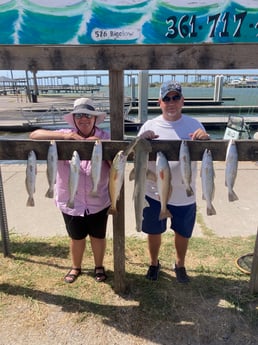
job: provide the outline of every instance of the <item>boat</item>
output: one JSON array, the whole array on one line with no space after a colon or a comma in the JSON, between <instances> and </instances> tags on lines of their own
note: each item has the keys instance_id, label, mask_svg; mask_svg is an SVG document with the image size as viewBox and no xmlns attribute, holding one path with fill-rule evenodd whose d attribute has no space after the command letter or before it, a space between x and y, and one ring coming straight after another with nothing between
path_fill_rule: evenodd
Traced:
<instances>
[{"instance_id":1,"label":"boat","mask_svg":"<svg viewBox=\"0 0 258 345\"><path fill-rule=\"evenodd\" d=\"M231 81L228 85L237 88L257 88L258 86L258 78L243 78L239 79L235 79Z\"/></svg>"},{"instance_id":2,"label":"boat","mask_svg":"<svg viewBox=\"0 0 258 345\"><path fill-rule=\"evenodd\" d=\"M69 113L72 109L72 107L63 105L61 106L51 105L51 108L44 110L45 109L25 108L21 109L23 118L27 121L22 124L22 129L26 129L27 131L31 131L39 128L52 130L57 129L65 128L69 128L69 126L63 118L65 114ZM125 103L124 108L124 127L125 131L138 131L142 124L134 119L133 117L129 117L128 114L130 110L130 105ZM99 110L107 113L104 123L103 128L107 128L110 127L110 121L109 110L106 104L101 103L101 107L97 107Z\"/></svg>"}]
</instances>

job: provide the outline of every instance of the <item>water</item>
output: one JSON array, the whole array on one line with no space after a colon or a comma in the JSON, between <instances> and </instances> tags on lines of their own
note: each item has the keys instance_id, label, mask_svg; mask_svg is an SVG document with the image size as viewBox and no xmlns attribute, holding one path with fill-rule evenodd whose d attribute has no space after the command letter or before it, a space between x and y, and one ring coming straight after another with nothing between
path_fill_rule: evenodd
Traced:
<instances>
[{"instance_id":1,"label":"water","mask_svg":"<svg viewBox=\"0 0 258 345\"><path fill-rule=\"evenodd\" d=\"M258 88L241 88L223 87L223 97L232 97L236 100L229 101L225 101L223 105L234 106L258 106ZM185 98L204 97L213 97L214 91L214 87L183 87L183 91ZM0 139L29 139L29 133L22 133L0 132ZM245 112L240 109L236 113L231 115L236 115L246 117L252 117L258 116L258 114L251 111ZM159 91L159 87L149 87L149 92L148 94L149 98L154 98L158 99ZM224 132L215 130L216 131L209 131L209 133L213 139L219 139L223 138ZM214 116L223 117L224 120L227 121L229 114L225 113L210 113L208 114L203 114L203 116ZM100 93L108 97L109 90L108 86L104 86L100 88ZM125 87L124 91L125 95L130 97L132 91L130 87ZM124 134L128 137L136 136L136 132L128 132ZM156 116L160 114L159 108L157 108L157 113L149 115L149 118ZM199 115L198 112L189 114L191 116ZM106 123L102 125L107 129L110 127ZM138 92L138 88L136 87L135 94L137 98ZM253 135L253 131L251 134Z\"/></svg>"}]
</instances>

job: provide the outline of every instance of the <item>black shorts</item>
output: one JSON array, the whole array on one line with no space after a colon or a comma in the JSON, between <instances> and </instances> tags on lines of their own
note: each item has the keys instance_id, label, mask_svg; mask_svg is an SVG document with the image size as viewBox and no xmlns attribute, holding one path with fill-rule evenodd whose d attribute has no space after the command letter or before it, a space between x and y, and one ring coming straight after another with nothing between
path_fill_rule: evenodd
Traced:
<instances>
[{"instance_id":1,"label":"black shorts","mask_svg":"<svg viewBox=\"0 0 258 345\"><path fill-rule=\"evenodd\" d=\"M66 227L69 237L76 240L86 239L87 235L97 238L101 239L105 238L106 234L107 221L108 217L107 210L108 212L109 207L97 213L81 216L73 216L63 213L62 213Z\"/></svg>"}]
</instances>

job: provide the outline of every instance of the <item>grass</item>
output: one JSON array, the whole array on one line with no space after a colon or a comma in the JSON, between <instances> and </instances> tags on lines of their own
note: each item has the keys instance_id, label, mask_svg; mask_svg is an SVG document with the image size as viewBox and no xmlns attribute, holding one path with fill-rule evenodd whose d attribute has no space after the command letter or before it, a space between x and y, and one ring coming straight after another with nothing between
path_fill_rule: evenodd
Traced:
<instances>
[{"instance_id":1,"label":"grass","mask_svg":"<svg viewBox=\"0 0 258 345\"><path fill-rule=\"evenodd\" d=\"M254 251L255 236L244 238L219 238L215 236L195 237L191 239L187 258L187 268L192 282L187 285L177 284L171 268L174 259L173 234L167 232L163 237L160 259L162 267L160 278L157 282L149 282L144 277L149 263L146 240L135 238L126 238L126 291L117 295L113 289L114 278L113 265L113 241L108 239L105 265L109 279L105 284L97 284L93 278L93 263L91 250L88 246L84 259L84 274L73 284L64 284L63 277L70 267L69 249L67 237L46 238L39 239L10 234L12 258L0 258L1 269L0 280L0 326L11 345L10 335L20 316L19 332L27 336L29 332L43 332L46 323L52 318L55 322L55 329L51 331L60 336L57 344L62 344L63 333L58 333L59 328L71 326L73 330L91 336L91 332L97 327L101 334L99 342L91 340L91 344L171 344L171 338L174 344L224 344L227 340L228 344L255 344L258 322L258 296L249 293L249 276L240 271L235 264L235 260L242 255ZM79 342L69 342L73 344L82 344ZM42 344L48 340L42 338Z\"/></svg>"}]
</instances>

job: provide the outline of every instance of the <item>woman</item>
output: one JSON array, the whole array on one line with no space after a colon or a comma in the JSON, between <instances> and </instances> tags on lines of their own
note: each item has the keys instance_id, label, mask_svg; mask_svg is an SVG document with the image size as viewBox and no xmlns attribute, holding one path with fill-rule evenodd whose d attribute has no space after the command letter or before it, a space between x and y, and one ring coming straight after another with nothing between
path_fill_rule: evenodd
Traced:
<instances>
[{"instance_id":1,"label":"woman","mask_svg":"<svg viewBox=\"0 0 258 345\"><path fill-rule=\"evenodd\" d=\"M69 198L69 182L70 166L69 161L58 161L58 168L55 189L55 203L62 213L68 234L70 238L70 248L72 264L71 268L64 278L66 283L73 283L82 272L81 266L84 252L86 245L86 237L89 236L94 258L95 266L94 275L97 282L105 281L107 277L105 271L103 264L106 246L107 211L110 205L108 186L110 165L108 161L102 161L102 168L100 181L98 185L98 191L97 196L92 196L91 192L93 185L91 174L91 161L80 161L80 168L78 189L74 201L74 208L70 208L66 205ZM104 121L106 114L95 110L94 104L92 100L88 98L80 98L74 101L74 108L72 112L63 117L71 127L70 129L63 129L54 131L41 129L33 131L30 135L30 139L43 140L86 140L109 139L109 134L105 131L99 128L98 124Z\"/></svg>"}]
</instances>

